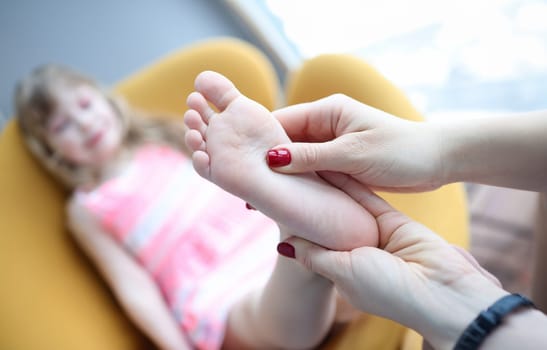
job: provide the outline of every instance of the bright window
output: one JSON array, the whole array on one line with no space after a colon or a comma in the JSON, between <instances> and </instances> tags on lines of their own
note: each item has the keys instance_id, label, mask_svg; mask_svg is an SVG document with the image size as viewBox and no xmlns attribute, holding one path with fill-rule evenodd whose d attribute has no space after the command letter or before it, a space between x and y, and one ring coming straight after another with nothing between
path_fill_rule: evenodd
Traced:
<instances>
[{"instance_id":1,"label":"bright window","mask_svg":"<svg viewBox=\"0 0 547 350\"><path fill-rule=\"evenodd\" d=\"M261 39L269 45L279 61L289 70L298 65L300 60L327 52L341 52L359 55L377 68L387 77L404 90L421 111L430 115L448 115L459 111L478 112L514 111L547 108L547 1L527 0L467 0L451 1L417 0L412 1L396 0L373 1L361 0L226 0L247 12L247 23L253 23L255 32L261 32Z\"/></svg>"}]
</instances>

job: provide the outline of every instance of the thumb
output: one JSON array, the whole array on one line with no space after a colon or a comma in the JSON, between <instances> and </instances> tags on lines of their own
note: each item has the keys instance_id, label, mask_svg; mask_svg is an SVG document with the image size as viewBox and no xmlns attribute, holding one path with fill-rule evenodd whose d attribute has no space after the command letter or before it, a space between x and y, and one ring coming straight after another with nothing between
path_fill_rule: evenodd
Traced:
<instances>
[{"instance_id":1,"label":"thumb","mask_svg":"<svg viewBox=\"0 0 547 350\"><path fill-rule=\"evenodd\" d=\"M336 171L344 171L345 165L344 159L347 159L341 153L345 153L336 140L319 143L292 143L279 145L269 150L267 154L267 161L269 166L276 171L284 173L299 173L313 171L329 170Z\"/></svg>"},{"instance_id":2,"label":"thumb","mask_svg":"<svg viewBox=\"0 0 547 350\"><path fill-rule=\"evenodd\" d=\"M351 264L349 252L330 250L303 239L295 237L291 237L278 244L277 250L282 255L286 257L295 259L309 270L323 276L336 284L339 281L345 276L350 274Z\"/></svg>"}]
</instances>

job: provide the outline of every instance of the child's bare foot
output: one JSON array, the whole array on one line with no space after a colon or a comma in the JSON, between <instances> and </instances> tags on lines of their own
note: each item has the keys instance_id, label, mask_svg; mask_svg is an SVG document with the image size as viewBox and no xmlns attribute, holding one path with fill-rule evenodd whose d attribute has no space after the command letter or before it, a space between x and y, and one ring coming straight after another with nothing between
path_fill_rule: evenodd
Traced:
<instances>
[{"instance_id":1,"label":"child's bare foot","mask_svg":"<svg viewBox=\"0 0 547 350\"><path fill-rule=\"evenodd\" d=\"M186 135L186 142L192 151L194 168L203 177L244 200L263 213L302 237L331 249L348 250L363 246L377 246L378 242L377 226L374 218L357 203L343 192L325 182L314 173L302 175L291 175L281 174L271 171L265 160L267 150L276 145L290 141L282 127L266 108L242 95L226 77L214 72L203 72L196 78L195 87L197 91L190 95L187 102L190 109L185 115L185 123L190 129ZM219 112L215 112L208 104L209 101Z\"/></svg>"}]
</instances>

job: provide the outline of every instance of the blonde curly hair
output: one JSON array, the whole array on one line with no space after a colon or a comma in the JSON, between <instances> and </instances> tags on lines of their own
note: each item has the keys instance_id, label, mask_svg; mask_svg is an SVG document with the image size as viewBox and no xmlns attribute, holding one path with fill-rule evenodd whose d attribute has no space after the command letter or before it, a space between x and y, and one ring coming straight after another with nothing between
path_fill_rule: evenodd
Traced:
<instances>
[{"instance_id":1,"label":"blonde curly hair","mask_svg":"<svg viewBox=\"0 0 547 350\"><path fill-rule=\"evenodd\" d=\"M16 118L24 140L30 151L51 173L54 177L71 190L79 186L97 182L99 174L87 167L73 163L57 154L48 143L46 136L46 128L57 103L55 91L61 87L66 88L75 87L81 85L88 85L100 91L112 106L116 116L120 118L124 134L123 138L122 147L133 148L144 143L151 142L167 144L183 152L187 153L184 143L184 133L185 129L181 118L177 118L162 116L151 116L128 106L122 98L103 88L92 79L68 67L54 64L48 64L37 67L33 70L17 84L14 99Z\"/></svg>"}]
</instances>

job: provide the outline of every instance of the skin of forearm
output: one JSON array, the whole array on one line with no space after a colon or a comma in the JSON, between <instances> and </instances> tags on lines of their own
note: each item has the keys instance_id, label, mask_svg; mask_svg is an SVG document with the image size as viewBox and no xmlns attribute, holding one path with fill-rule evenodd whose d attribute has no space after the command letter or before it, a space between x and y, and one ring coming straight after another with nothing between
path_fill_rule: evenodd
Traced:
<instances>
[{"instance_id":1,"label":"skin of forearm","mask_svg":"<svg viewBox=\"0 0 547 350\"><path fill-rule=\"evenodd\" d=\"M454 283L448 288L443 288L436 290L427 306L420 315L416 314L416 318L406 323L409 327L413 328L421 334L434 349L443 350L453 349L456 342L466 328L477 316L481 311L485 310L496 301L509 293L482 276L474 275L470 275Z\"/></svg>"},{"instance_id":2,"label":"skin of forearm","mask_svg":"<svg viewBox=\"0 0 547 350\"><path fill-rule=\"evenodd\" d=\"M497 349L545 349L547 345L547 316L538 310L527 308L518 311L507 316L503 323L487 337L481 348L482 350Z\"/></svg>"},{"instance_id":3,"label":"skin of forearm","mask_svg":"<svg viewBox=\"0 0 547 350\"><path fill-rule=\"evenodd\" d=\"M547 182L545 178L547 171L547 111L519 114L444 122L438 123L439 140L442 157L442 176L445 183L449 183L463 181L542 192L547 192Z\"/></svg>"},{"instance_id":4,"label":"skin of forearm","mask_svg":"<svg viewBox=\"0 0 547 350\"><path fill-rule=\"evenodd\" d=\"M171 315L157 288L142 286L144 288L134 288L133 284L131 290L122 287L114 291L122 306L128 315L138 328L150 338L159 349L166 350L176 350L191 349L174 319Z\"/></svg>"},{"instance_id":5,"label":"skin of forearm","mask_svg":"<svg viewBox=\"0 0 547 350\"><path fill-rule=\"evenodd\" d=\"M118 302L136 326L154 342L159 349L190 349L182 333L171 314L158 287L150 276L108 233L104 232L93 216L76 198L72 197L67 206L67 213L68 225L75 240L85 254L89 257L112 290Z\"/></svg>"},{"instance_id":6,"label":"skin of forearm","mask_svg":"<svg viewBox=\"0 0 547 350\"><path fill-rule=\"evenodd\" d=\"M474 278L464 281L461 286L466 292L444 294L451 302L433 318L426 317L435 324L426 331L420 332L433 349L453 349L460 336L473 320L478 316L481 311L485 310L504 295L510 294L508 292L488 281ZM480 349L545 349L547 345L547 332L543 331L547 328L547 316L539 310L528 307L523 307L505 316L501 324L487 336ZM425 345L422 349L429 349Z\"/></svg>"}]
</instances>

